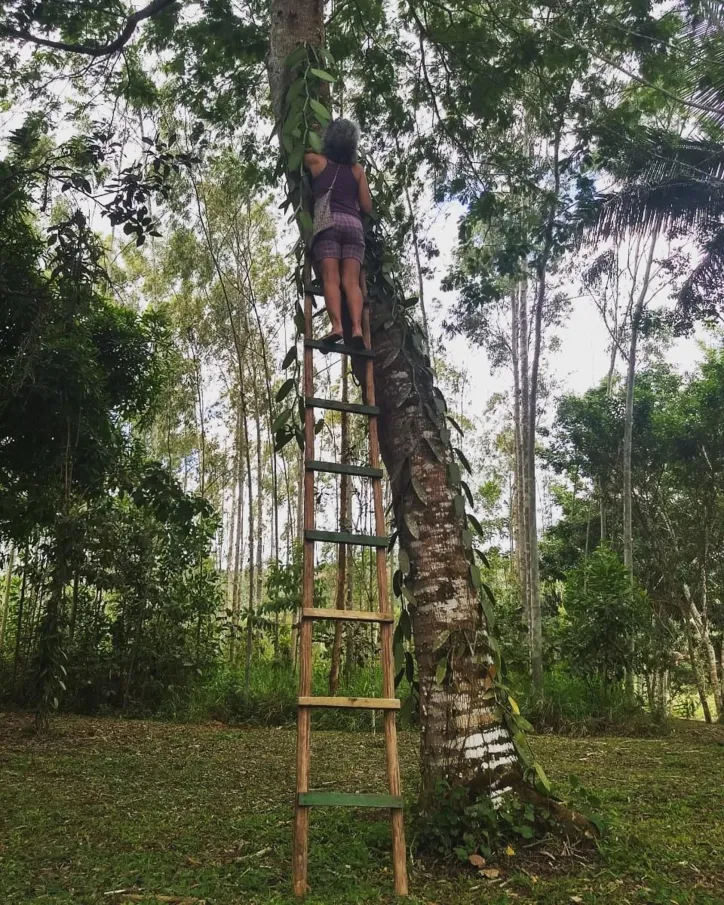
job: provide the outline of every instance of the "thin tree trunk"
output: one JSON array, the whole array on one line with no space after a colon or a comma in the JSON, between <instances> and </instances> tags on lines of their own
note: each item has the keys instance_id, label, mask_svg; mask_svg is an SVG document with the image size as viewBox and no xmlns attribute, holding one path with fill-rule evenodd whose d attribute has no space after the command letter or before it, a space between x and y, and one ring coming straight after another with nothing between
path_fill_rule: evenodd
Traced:
<instances>
[{"instance_id":1,"label":"thin tree trunk","mask_svg":"<svg viewBox=\"0 0 724 905\"><path fill-rule=\"evenodd\" d=\"M244 393L242 389L242 420L245 437L245 451L248 493L248 520L249 526L248 547L249 579L246 642L245 669L244 683L246 700L248 700L250 689L251 660L253 640L254 603L255 583L254 528L254 501L250 449L247 420L246 406L244 400Z\"/></svg>"},{"instance_id":2,"label":"thin tree trunk","mask_svg":"<svg viewBox=\"0 0 724 905\"><path fill-rule=\"evenodd\" d=\"M19 665L21 642L22 627L26 594L27 577L28 573L29 547L26 544L23 566L22 580L18 608L16 627L15 649L11 685L11 696L14 698L15 687Z\"/></svg>"},{"instance_id":3,"label":"thin tree trunk","mask_svg":"<svg viewBox=\"0 0 724 905\"><path fill-rule=\"evenodd\" d=\"M520 288L516 288L511 293L511 305L512 317L511 340L514 386L514 454L516 531L516 547L519 585L525 626L530 632L530 609L528 579L529 574L528 557L528 534L526 508L524 502L524 425L526 421L523 410L521 370Z\"/></svg>"},{"instance_id":4,"label":"thin tree trunk","mask_svg":"<svg viewBox=\"0 0 724 905\"><path fill-rule=\"evenodd\" d=\"M9 612L9 607L12 578L15 556L15 547L11 546L7 564L6 575L3 597L3 602L2 615L0 619L0 658L1 660Z\"/></svg>"},{"instance_id":5,"label":"thin tree trunk","mask_svg":"<svg viewBox=\"0 0 724 905\"><path fill-rule=\"evenodd\" d=\"M519 292L519 340L518 345L520 365L520 417L520 429L521 451L520 461L522 482L521 483L523 526L523 552L526 576L526 624L528 628L528 636L529 660L532 674L533 645L532 632L532 618L531 547L532 527L530 522L531 514L530 502L531 494L530 484L532 473L529 460L531 446L529 441L530 421L530 379L529 356L529 329L527 291L527 280L523 279Z\"/></svg>"},{"instance_id":6,"label":"thin tree trunk","mask_svg":"<svg viewBox=\"0 0 724 905\"><path fill-rule=\"evenodd\" d=\"M703 713L705 722L711 725L712 721L711 711L709 707L705 683L701 671L696 653L695 646L693 642L691 628L689 620L685 618L684 623L684 630L686 635L688 651L693 674Z\"/></svg>"},{"instance_id":7,"label":"thin tree trunk","mask_svg":"<svg viewBox=\"0 0 724 905\"><path fill-rule=\"evenodd\" d=\"M655 236L653 236L647 256L642 284L632 315L630 344L627 364L626 393L623 446L623 545L624 565L628 572L630 584L633 590L634 573L633 554L632 510L632 454L633 416L637 347L641 320L648 291L655 246ZM626 677L626 689L629 697L633 697L633 671L627 668Z\"/></svg>"},{"instance_id":8,"label":"thin tree trunk","mask_svg":"<svg viewBox=\"0 0 724 905\"><path fill-rule=\"evenodd\" d=\"M236 666L242 581L242 553L244 541L244 488L243 453L244 439L242 427L242 409L240 401L237 405L236 458L237 503L236 508L236 532L234 552L232 589L231 594L231 636L229 648L229 660L232 667Z\"/></svg>"},{"instance_id":9,"label":"thin tree trunk","mask_svg":"<svg viewBox=\"0 0 724 905\"><path fill-rule=\"evenodd\" d=\"M710 686L712 690L717 720L724 720L724 703L722 699L722 689L719 679L716 652L710 637L709 629L693 599L688 585L684 583L683 590L686 606L684 614L690 618L696 630L706 656Z\"/></svg>"},{"instance_id":10,"label":"thin tree trunk","mask_svg":"<svg viewBox=\"0 0 724 905\"><path fill-rule=\"evenodd\" d=\"M72 642L74 638L77 615L79 592L79 570L76 568L73 579L72 599L71 604L71 610L69 622L69 640Z\"/></svg>"}]
</instances>

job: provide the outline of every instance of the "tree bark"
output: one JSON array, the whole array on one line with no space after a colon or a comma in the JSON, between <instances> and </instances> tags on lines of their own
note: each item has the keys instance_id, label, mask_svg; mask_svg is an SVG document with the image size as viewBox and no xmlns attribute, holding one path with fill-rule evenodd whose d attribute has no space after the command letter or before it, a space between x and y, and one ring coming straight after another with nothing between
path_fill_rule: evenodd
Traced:
<instances>
[{"instance_id":1,"label":"tree bark","mask_svg":"<svg viewBox=\"0 0 724 905\"><path fill-rule=\"evenodd\" d=\"M633 413L637 349L640 325L648 291L656 237L652 237L646 261L642 284L632 315L630 343L627 366L625 411L623 443L623 543L624 565L627 569L632 589L634 580L632 514L632 455ZM627 668L626 677L626 689L629 697L633 698L633 671Z\"/></svg>"},{"instance_id":2,"label":"tree bark","mask_svg":"<svg viewBox=\"0 0 724 905\"><path fill-rule=\"evenodd\" d=\"M526 463L528 474L526 500L527 525L529 537L529 580L531 665L532 687L534 695L541 697L543 693L543 671L542 626L540 591L537 519L537 497L535 451L535 443L537 424L537 397L542 335L542 313L545 300L547 253L547 249L544 253L544 261L538 269L538 284L536 288L534 311L533 358L531 366L528 405L528 411ZM526 304L525 295L522 301Z\"/></svg>"},{"instance_id":3,"label":"tree bark","mask_svg":"<svg viewBox=\"0 0 724 905\"><path fill-rule=\"evenodd\" d=\"M15 547L11 546L8 559L3 597L3 603L2 614L0 618L0 658L2 657L2 653L8 618L11 586L15 555Z\"/></svg>"},{"instance_id":4,"label":"tree bark","mask_svg":"<svg viewBox=\"0 0 724 905\"><path fill-rule=\"evenodd\" d=\"M528 533L526 509L524 499L524 422L527 423L527 417L524 413L522 395L521 362L520 289L516 288L511 293L511 307L512 315L511 340L514 386L514 431L515 479L516 547L519 585L523 610L523 621L530 632L530 610L528 580L529 573L528 556Z\"/></svg>"},{"instance_id":5,"label":"tree bark","mask_svg":"<svg viewBox=\"0 0 724 905\"><path fill-rule=\"evenodd\" d=\"M687 640L688 652L694 678L701 704L705 722L711 725L712 721L711 711L709 707L705 683L701 671L696 653L695 646L693 642L691 628L689 620L685 618L684 623L684 628Z\"/></svg>"}]
</instances>

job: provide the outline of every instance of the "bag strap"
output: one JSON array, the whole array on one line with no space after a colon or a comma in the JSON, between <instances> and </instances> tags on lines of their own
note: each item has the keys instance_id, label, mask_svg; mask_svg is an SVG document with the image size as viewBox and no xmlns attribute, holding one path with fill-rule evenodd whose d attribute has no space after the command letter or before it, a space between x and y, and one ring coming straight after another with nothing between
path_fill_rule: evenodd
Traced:
<instances>
[{"instance_id":1,"label":"bag strap","mask_svg":"<svg viewBox=\"0 0 724 905\"><path fill-rule=\"evenodd\" d=\"M333 180L328 191L329 192L331 193L334 187L339 171L341 165L339 164L338 163L337 167Z\"/></svg>"}]
</instances>

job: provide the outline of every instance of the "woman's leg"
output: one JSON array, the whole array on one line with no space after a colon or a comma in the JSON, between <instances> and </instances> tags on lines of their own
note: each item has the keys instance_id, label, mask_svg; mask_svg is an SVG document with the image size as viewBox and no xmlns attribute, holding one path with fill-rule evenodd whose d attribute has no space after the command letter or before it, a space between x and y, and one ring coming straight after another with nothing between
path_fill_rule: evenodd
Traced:
<instances>
[{"instance_id":1,"label":"woman's leg","mask_svg":"<svg viewBox=\"0 0 724 905\"><path fill-rule=\"evenodd\" d=\"M360 272L361 266L359 261L353 258L346 258L342 260L341 273L341 278L351 322L352 338L362 337L362 320L363 300L360 285Z\"/></svg>"},{"instance_id":2,"label":"woman's leg","mask_svg":"<svg viewBox=\"0 0 724 905\"><path fill-rule=\"evenodd\" d=\"M326 309L330 320L331 334L342 337L341 297L339 260L332 258L323 258L320 262Z\"/></svg>"}]
</instances>

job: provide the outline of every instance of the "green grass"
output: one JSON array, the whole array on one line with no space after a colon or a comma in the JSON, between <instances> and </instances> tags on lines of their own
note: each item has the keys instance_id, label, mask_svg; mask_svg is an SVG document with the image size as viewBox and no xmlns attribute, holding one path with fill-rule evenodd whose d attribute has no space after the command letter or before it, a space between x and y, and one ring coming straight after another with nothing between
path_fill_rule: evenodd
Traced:
<instances>
[{"instance_id":1,"label":"green grass","mask_svg":"<svg viewBox=\"0 0 724 905\"><path fill-rule=\"evenodd\" d=\"M222 724L184 725L70 717L57 717L51 737L39 741L25 731L32 721L27 715L0 714L0 904L119 905L124 897L104 895L120 888L154 894L191 896L214 905L290 904L291 809L294 783L295 733L288 729L231 729ZM520 903L606 905L724 903L724 737L722 728L680 723L670 736L656 739L539 737L533 743L554 780L573 773L601 797L611 828L597 852L565 847L552 838L498 860L499 878L487 879L466 866L448 866L417 856L410 866L412 904L458 905ZM375 811L319 810L312 811L309 905L346 905L392 901L388 821ZM313 781L318 789L384 791L384 753L381 734L322 732L313 733ZM402 732L401 753L406 795L415 799L417 738ZM408 841L414 836L413 807L407 811Z\"/></svg>"}]
</instances>

